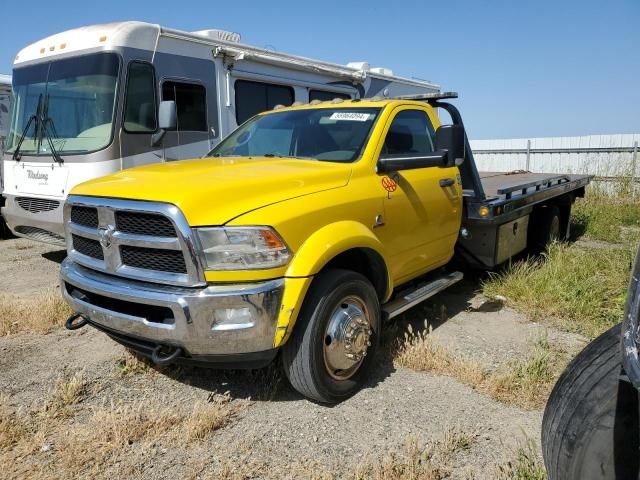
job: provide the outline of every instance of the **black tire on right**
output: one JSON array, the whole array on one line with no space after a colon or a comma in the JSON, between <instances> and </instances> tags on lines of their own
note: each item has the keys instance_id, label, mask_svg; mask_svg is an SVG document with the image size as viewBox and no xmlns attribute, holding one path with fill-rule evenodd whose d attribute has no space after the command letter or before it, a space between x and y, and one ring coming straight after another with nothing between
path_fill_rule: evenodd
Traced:
<instances>
[{"instance_id":1,"label":"black tire on right","mask_svg":"<svg viewBox=\"0 0 640 480\"><path fill-rule=\"evenodd\" d=\"M623 480L640 478L640 430L638 392L630 383L620 379L621 370L620 325L616 325L591 343L572 361L556 383L545 409L542 427L542 447L545 464L550 480L592 480L612 479Z\"/></svg>"}]
</instances>

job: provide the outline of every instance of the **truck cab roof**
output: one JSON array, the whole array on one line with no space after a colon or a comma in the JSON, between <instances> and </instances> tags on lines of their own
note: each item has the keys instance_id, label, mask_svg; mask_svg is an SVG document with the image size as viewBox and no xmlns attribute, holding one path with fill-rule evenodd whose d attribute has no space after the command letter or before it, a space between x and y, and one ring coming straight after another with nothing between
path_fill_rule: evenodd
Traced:
<instances>
[{"instance_id":1,"label":"truck cab roof","mask_svg":"<svg viewBox=\"0 0 640 480\"><path fill-rule=\"evenodd\" d=\"M372 97L374 98L355 99L347 100L341 99L337 99L326 101L313 101L309 103L305 103L297 102L292 105L287 107L283 106L277 106L272 110L262 113L261 115L269 114L278 111L300 110L304 109L327 108L368 108L375 107L380 108L389 106L393 107L401 105L414 105L418 107L422 107L429 106L426 102L417 100L392 98L384 98Z\"/></svg>"}]
</instances>

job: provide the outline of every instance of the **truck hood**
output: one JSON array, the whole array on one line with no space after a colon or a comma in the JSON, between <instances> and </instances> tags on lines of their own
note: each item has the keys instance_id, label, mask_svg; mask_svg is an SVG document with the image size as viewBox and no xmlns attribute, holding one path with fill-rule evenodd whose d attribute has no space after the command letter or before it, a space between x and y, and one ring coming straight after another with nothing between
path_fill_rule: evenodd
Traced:
<instances>
[{"instance_id":1,"label":"truck hood","mask_svg":"<svg viewBox=\"0 0 640 480\"><path fill-rule=\"evenodd\" d=\"M178 161L133 168L83 183L73 189L70 194L172 203L180 208L191 226L221 225L242 214L268 205L297 197L344 186L348 183L352 165L338 163L299 159L287 159L260 157L221 157Z\"/></svg>"}]
</instances>

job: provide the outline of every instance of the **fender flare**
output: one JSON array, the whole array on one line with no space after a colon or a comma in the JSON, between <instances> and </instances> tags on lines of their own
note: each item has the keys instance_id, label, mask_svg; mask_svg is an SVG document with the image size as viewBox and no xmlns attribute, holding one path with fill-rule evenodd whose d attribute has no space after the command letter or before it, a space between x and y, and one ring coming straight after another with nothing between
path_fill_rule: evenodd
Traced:
<instances>
[{"instance_id":1,"label":"fender flare","mask_svg":"<svg viewBox=\"0 0 640 480\"><path fill-rule=\"evenodd\" d=\"M379 256L386 267L388 264L383 245L374 233L362 223L354 221L340 221L325 226L313 233L300 247L292 259L284 277L309 277L317 274L333 259L340 254L352 249L362 248L371 250ZM389 269L387 267L387 290L386 295L390 293L393 287Z\"/></svg>"}]
</instances>

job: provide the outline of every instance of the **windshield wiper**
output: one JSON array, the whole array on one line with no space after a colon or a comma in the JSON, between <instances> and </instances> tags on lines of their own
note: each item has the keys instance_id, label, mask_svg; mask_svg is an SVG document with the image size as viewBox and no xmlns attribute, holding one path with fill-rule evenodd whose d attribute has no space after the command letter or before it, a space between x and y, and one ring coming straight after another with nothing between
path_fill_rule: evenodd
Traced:
<instances>
[{"instance_id":1,"label":"windshield wiper","mask_svg":"<svg viewBox=\"0 0 640 480\"><path fill-rule=\"evenodd\" d=\"M55 127L52 119L48 115L49 94L47 94L46 99L44 105L44 110L42 114L42 132L46 137L54 160L61 165L64 163L64 160L57 151L54 145L52 137L49 131L48 124L50 124L55 134Z\"/></svg>"},{"instance_id":2,"label":"windshield wiper","mask_svg":"<svg viewBox=\"0 0 640 480\"><path fill-rule=\"evenodd\" d=\"M42 94L40 94L37 102L36 112L30 116L28 121L19 139L13 154L12 159L16 161L21 161L21 156L20 152L21 146L33 121L35 121L36 136L37 135L40 110L41 110Z\"/></svg>"}]
</instances>

